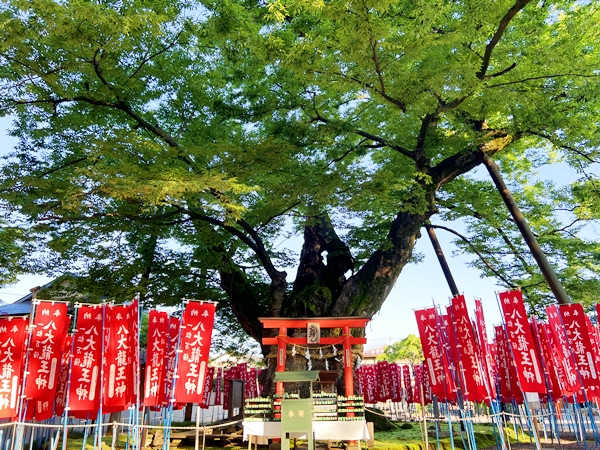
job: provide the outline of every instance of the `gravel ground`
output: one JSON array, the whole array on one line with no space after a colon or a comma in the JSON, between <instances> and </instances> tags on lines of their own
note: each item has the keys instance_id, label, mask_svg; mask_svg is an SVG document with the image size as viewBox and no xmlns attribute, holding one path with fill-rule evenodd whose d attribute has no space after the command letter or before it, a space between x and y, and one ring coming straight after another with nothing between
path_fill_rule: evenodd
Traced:
<instances>
[{"instance_id":1,"label":"gravel ground","mask_svg":"<svg viewBox=\"0 0 600 450\"><path fill-rule=\"evenodd\" d=\"M542 440L540 444L543 450L597 450L598 448L593 441L589 442L585 445L581 442L571 440L561 439L560 442L550 440L546 441ZM509 448L511 450L537 450L535 443L522 443L516 444L512 443Z\"/></svg>"}]
</instances>

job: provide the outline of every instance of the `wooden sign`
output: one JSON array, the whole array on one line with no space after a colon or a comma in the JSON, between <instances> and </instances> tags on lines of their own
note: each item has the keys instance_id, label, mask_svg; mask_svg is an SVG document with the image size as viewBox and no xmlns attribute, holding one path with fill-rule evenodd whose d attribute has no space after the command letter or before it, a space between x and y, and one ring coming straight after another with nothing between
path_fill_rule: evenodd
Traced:
<instances>
[{"instance_id":1,"label":"wooden sign","mask_svg":"<svg viewBox=\"0 0 600 450\"><path fill-rule=\"evenodd\" d=\"M307 344L319 344L321 336L320 335L320 324L315 322L311 322L307 323Z\"/></svg>"}]
</instances>

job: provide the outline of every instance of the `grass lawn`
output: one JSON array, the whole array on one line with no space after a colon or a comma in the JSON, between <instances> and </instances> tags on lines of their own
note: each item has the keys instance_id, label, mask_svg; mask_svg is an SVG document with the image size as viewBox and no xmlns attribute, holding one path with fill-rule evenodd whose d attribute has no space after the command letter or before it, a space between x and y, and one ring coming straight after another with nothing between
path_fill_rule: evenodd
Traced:
<instances>
[{"instance_id":1,"label":"grass lawn","mask_svg":"<svg viewBox=\"0 0 600 450\"><path fill-rule=\"evenodd\" d=\"M422 433L422 426L418 423L407 423L395 423L399 428L392 431L375 433L375 450L424 450L424 439ZM473 429L478 450L497 446L494 434L494 428L489 424L476 424ZM466 433L460 433L458 424L453 426L453 446L458 449L469 448ZM450 450L452 447L447 424L443 423L439 427L440 449L445 450ZM68 445L68 450L77 450L82 449L83 439L81 435L69 434ZM434 424L428 423L429 449L434 450L438 449ZM194 450L194 441L182 441L177 448L183 450ZM120 435L117 444L117 449L126 449L126 435ZM112 437L105 437L103 441L103 450L111 450ZM247 450L247 442L242 445L236 445L224 447L230 450ZM515 435L512 428L506 428L505 432L510 438L511 443L516 442ZM90 436L86 443L86 450L92 450L94 445ZM223 446L206 446L205 449L210 450L223 449ZM521 442L530 440L527 436L520 435ZM302 441L298 440L299 448L306 447ZM258 448L267 449L266 445ZM362 442L363 448L367 445ZM61 441L58 448L62 447Z\"/></svg>"}]
</instances>

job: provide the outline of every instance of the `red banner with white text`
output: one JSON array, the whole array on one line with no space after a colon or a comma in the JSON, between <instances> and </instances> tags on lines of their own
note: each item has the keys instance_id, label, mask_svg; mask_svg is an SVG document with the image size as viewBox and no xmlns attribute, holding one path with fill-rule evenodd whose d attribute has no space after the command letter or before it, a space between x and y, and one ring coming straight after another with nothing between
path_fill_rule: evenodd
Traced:
<instances>
[{"instance_id":1,"label":"red banner with white text","mask_svg":"<svg viewBox=\"0 0 600 450\"><path fill-rule=\"evenodd\" d=\"M582 386L574 357L569 346L569 341L560 315L557 306L551 306L546 308L548 320L548 325L546 334L553 353L556 357L555 361L562 367L564 374L562 381L562 388L566 395L571 395L580 391Z\"/></svg>"},{"instance_id":2,"label":"red banner with white text","mask_svg":"<svg viewBox=\"0 0 600 450\"><path fill-rule=\"evenodd\" d=\"M455 337L458 356L458 371L460 379L463 384L463 395L465 400L474 401L481 401L488 397L484 381L484 375L481 371L481 367L476 349L475 336L472 323L468 316L468 312L464 296L460 295L452 299L449 311Z\"/></svg>"},{"instance_id":3,"label":"red banner with white text","mask_svg":"<svg viewBox=\"0 0 600 450\"><path fill-rule=\"evenodd\" d=\"M204 384L202 399L200 406L204 409L208 409L210 405L215 369L214 367L208 367L207 370L205 379Z\"/></svg>"},{"instance_id":4,"label":"red banner with white text","mask_svg":"<svg viewBox=\"0 0 600 450\"><path fill-rule=\"evenodd\" d=\"M7 318L0 318L0 419L11 419L16 417L22 380L23 362L25 359L25 351L26 339L29 321L29 317L11 317Z\"/></svg>"},{"instance_id":5,"label":"red banner with white text","mask_svg":"<svg viewBox=\"0 0 600 450\"><path fill-rule=\"evenodd\" d=\"M214 323L215 303L189 301L184 309L180 343L180 355L177 365L177 378L175 386L175 397L177 402L186 403L201 403L209 355L212 331Z\"/></svg>"},{"instance_id":6,"label":"red banner with white text","mask_svg":"<svg viewBox=\"0 0 600 450\"><path fill-rule=\"evenodd\" d=\"M510 402L514 401L521 402L523 397L521 388L518 384L518 378L511 354L505 331L502 326L496 326L495 331L497 366L500 389L500 395L503 402Z\"/></svg>"},{"instance_id":7,"label":"red banner with white text","mask_svg":"<svg viewBox=\"0 0 600 450\"><path fill-rule=\"evenodd\" d=\"M30 335L28 367L24 394L27 399L46 400L54 398L59 374L61 357L69 325L68 304L48 301L35 301L34 323Z\"/></svg>"},{"instance_id":8,"label":"red banner with white text","mask_svg":"<svg viewBox=\"0 0 600 450\"><path fill-rule=\"evenodd\" d=\"M450 398L455 390L454 384L451 378L446 355L444 349L444 343L441 338L446 335L441 330L442 319L438 314L436 308L427 308L420 310L416 310L415 313L416 318L425 361L425 370L429 371L429 377L432 393L440 398Z\"/></svg>"},{"instance_id":9,"label":"red banner with white text","mask_svg":"<svg viewBox=\"0 0 600 450\"><path fill-rule=\"evenodd\" d=\"M165 372L165 382L162 390L161 388L160 404L164 406L169 405L172 399L173 391L173 384L175 373L175 365L177 357L178 344L181 321L179 318L169 317L169 334L167 350L165 360L166 369Z\"/></svg>"},{"instance_id":10,"label":"red banner with white text","mask_svg":"<svg viewBox=\"0 0 600 450\"><path fill-rule=\"evenodd\" d=\"M529 392L546 393L546 387L543 376L543 370L541 366L540 356L537 354L527 316L521 292L516 290L499 293L499 297L512 356L516 365L521 389L525 392Z\"/></svg>"},{"instance_id":11,"label":"red banner with white text","mask_svg":"<svg viewBox=\"0 0 600 450\"><path fill-rule=\"evenodd\" d=\"M540 347L545 369L548 378L549 384L548 394L553 398L562 398L565 394L563 388L564 372L561 365L556 363L555 353L549 343L548 335L552 333L546 331L547 324L541 323L534 320L532 328L533 333L538 342Z\"/></svg>"},{"instance_id":12,"label":"red banner with white text","mask_svg":"<svg viewBox=\"0 0 600 450\"><path fill-rule=\"evenodd\" d=\"M215 386L215 405L221 405L223 404L222 399L222 394L223 388L222 390L223 382L223 370L222 368L218 368L217 370Z\"/></svg>"},{"instance_id":13,"label":"red banner with white text","mask_svg":"<svg viewBox=\"0 0 600 450\"><path fill-rule=\"evenodd\" d=\"M98 412L100 397L102 353L103 323L104 305L82 305L78 312L74 341L71 380L69 392L69 407L71 411L78 411L94 413Z\"/></svg>"},{"instance_id":14,"label":"red banner with white text","mask_svg":"<svg viewBox=\"0 0 600 450\"><path fill-rule=\"evenodd\" d=\"M69 335L65 341L61 362L61 365L56 393L55 404L55 416L62 416L64 412L66 404L68 387L71 353L73 346L74 335Z\"/></svg>"},{"instance_id":15,"label":"red banner with white text","mask_svg":"<svg viewBox=\"0 0 600 450\"><path fill-rule=\"evenodd\" d=\"M144 406L152 407L160 405L160 395L166 375L166 357L168 348L169 334L169 317L167 312L162 312L155 310L150 310L149 316L147 340L146 363L144 398Z\"/></svg>"},{"instance_id":16,"label":"red banner with white text","mask_svg":"<svg viewBox=\"0 0 600 450\"><path fill-rule=\"evenodd\" d=\"M491 396L495 398L496 396L496 379L494 371L495 364L490 351L482 304L481 300L475 298L475 320L479 353L480 359L483 365L483 371L487 377L486 382L486 387Z\"/></svg>"},{"instance_id":17,"label":"red banner with white text","mask_svg":"<svg viewBox=\"0 0 600 450\"><path fill-rule=\"evenodd\" d=\"M365 403L373 404L377 401L376 396L376 377L375 370L373 365L364 365L361 370L363 375L362 376L363 394Z\"/></svg>"},{"instance_id":18,"label":"red banner with white text","mask_svg":"<svg viewBox=\"0 0 600 450\"><path fill-rule=\"evenodd\" d=\"M391 390L391 397L390 399L394 402L402 402L402 392L401 373L401 369L398 364L392 363L390 366Z\"/></svg>"},{"instance_id":19,"label":"red banner with white text","mask_svg":"<svg viewBox=\"0 0 600 450\"><path fill-rule=\"evenodd\" d=\"M410 404L414 402L414 389L413 391L411 376L410 371L410 367L407 365L403 365L402 368L403 379L404 389L404 393L406 402Z\"/></svg>"},{"instance_id":20,"label":"red banner with white text","mask_svg":"<svg viewBox=\"0 0 600 450\"><path fill-rule=\"evenodd\" d=\"M582 380L584 387L587 389L600 387L600 378L598 372L587 326L585 313L581 304L573 303L575 304L560 305L559 309L567 336L570 343L570 347L575 358L576 365Z\"/></svg>"},{"instance_id":21,"label":"red banner with white text","mask_svg":"<svg viewBox=\"0 0 600 450\"><path fill-rule=\"evenodd\" d=\"M104 371L105 383L103 387L103 411L110 412L122 411L130 407L131 391L135 389L132 369L134 365L133 338L137 339L137 335L133 336L134 330L131 324L138 318L135 316L133 304L126 305L106 306L107 340L107 347L105 351L105 360Z\"/></svg>"}]
</instances>

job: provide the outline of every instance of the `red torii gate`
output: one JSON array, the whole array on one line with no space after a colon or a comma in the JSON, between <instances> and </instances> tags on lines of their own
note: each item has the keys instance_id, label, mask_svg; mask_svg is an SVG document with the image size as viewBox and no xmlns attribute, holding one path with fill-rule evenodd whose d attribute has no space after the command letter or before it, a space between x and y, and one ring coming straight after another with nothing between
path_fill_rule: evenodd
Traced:
<instances>
[{"instance_id":1,"label":"red torii gate","mask_svg":"<svg viewBox=\"0 0 600 450\"><path fill-rule=\"evenodd\" d=\"M309 323L316 323L323 329L342 328L342 337L326 337L320 338L319 344L328 345L343 344L344 377L345 391L345 396L354 395L353 381L351 344L366 344L367 340L365 337L353 337L350 333L350 328L365 328L370 319L366 317L339 317L317 318L295 318L268 317L259 319L265 329L279 329L278 335L274 337L263 337L262 345L277 345L277 372L284 372L286 363L286 344L308 345L307 337L290 337L286 334L288 329L307 328ZM282 395L284 390L283 382L276 382L276 394Z\"/></svg>"}]
</instances>

